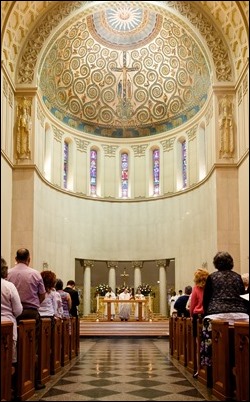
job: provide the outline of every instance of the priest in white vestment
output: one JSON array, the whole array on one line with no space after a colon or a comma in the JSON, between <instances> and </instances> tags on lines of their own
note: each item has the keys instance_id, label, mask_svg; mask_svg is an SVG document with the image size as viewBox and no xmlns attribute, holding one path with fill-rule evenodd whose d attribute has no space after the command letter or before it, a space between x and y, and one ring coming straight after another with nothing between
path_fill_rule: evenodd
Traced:
<instances>
[{"instance_id":1,"label":"priest in white vestment","mask_svg":"<svg viewBox=\"0 0 250 402\"><path fill-rule=\"evenodd\" d=\"M131 308L130 303L119 303L119 316L122 322L123 321L128 321L130 314ZM119 294L119 300L130 300L132 297L127 287L123 290L123 292Z\"/></svg>"},{"instance_id":2,"label":"priest in white vestment","mask_svg":"<svg viewBox=\"0 0 250 402\"><path fill-rule=\"evenodd\" d=\"M116 298L116 296L114 292L113 292L111 287L109 287L107 292L104 297L104 303L106 299L107 300L115 300ZM111 305L111 320L113 321L115 318L115 307L114 303L110 303ZM107 318L108 312L107 314L108 308L108 303L105 303L105 315Z\"/></svg>"}]
</instances>

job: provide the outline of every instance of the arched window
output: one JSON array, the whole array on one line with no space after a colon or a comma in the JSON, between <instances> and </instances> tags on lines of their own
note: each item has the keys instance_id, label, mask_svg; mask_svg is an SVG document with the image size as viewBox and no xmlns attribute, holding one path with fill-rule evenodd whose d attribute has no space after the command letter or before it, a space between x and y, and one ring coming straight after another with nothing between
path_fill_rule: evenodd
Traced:
<instances>
[{"instance_id":1,"label":"arched window","mask_svg":"<svg viewBox=\"0 0 250 402\"><path fill-rule=\"evenodd\" d=\"M64 188L67 188L68 186L68 178L69 160L69 143L66 141L64 141L63 158L63 180Z\"/></svg>"},{"instance_id":2,"label":"arched window","mask_svg":"<svg viewBox=\"0 0 250 402\"><path fill-rule=\"evenodd\" d=\"M92 149L90 152L90 194L94 196L96 195L97 183L97 151Z\"/></svg>"},{"instance_id":3,"label":"arched window","mask_svg":"<svg viewBox=\"0 0 250 402\"><path fill-rule=\"evenodd\" d=\"M153 195L159 195L160 174L160 154L159 149L155 149L154 151L153 149Z\"/></svg>"},{"instance_id":4,"label":"arched window","mask_svg":"<svg viewBox=\"0 0 250 402\"><path fill-rule=\"evenodd\" d=\"M183 188L186 188L187 184L187 154L186 141L185 139L182 143L182 172Z\"/></svg>"},{"instance_id":5,"label":"arched window","mask_svg":"<svg viewBox=\"0 0 250 402\"><path fill-rule=\"evenodd\" d=\"M121 156L121 190L122 188L121 194L122 198L124 198L128 197L128 154L126 153L122 153Z\"/></svg>"}]
</instances>

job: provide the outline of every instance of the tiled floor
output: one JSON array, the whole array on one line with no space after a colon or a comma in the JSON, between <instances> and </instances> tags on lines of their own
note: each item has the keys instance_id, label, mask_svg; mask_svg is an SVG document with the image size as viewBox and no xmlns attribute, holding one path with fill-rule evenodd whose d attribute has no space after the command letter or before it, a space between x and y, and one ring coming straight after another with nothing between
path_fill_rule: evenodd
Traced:
<instances>
[{"instance_id":1,"label":"tiled floor","mask_svg":"<svg viewBox=\"0 0 250 402\"><path fill-rule=\"evenodd\" d=\"M95 338L81 338L79 356L72 361L69 365L61 370L57 375L51 376L51 380L46 385L46 389L37 392L29 401L216 401L211 395L211 390L198 382L189 374L185 368L169 355L169 344L167 338L149 338L113 337L97 337Z\"/></svg>"}]
</instances>

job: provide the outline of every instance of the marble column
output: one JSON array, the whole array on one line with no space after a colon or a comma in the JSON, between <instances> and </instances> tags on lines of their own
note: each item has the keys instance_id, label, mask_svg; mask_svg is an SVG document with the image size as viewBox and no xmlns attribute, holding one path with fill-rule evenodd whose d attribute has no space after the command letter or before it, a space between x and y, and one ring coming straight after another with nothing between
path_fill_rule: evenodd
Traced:
<instances>
[{"instance_id":1,"label":"marble column","mask_svg":"<svg viewBox=\"0 0 250 402\"><path fill-rule=\"evenodd\" d=\"M155 262L157 263L156 264L159 269L159 290L160 314L167 316L167 291L166 272L166 260L159 260Z\"/></svg>"},{"instance_id":2,"label":"marble column","mask_svg":"<svg viewBox=\"0 0 250 402\"><path fill-rule=\"evenodd\" d=\"M107 264L108 270L109 268L108 277L109 277L108 282L109 285L112 289L115 294L116 292L116 270L118 267L118 262L116 261L108 261Z\"/></svg>"},{"instance_id":3,"label":"marble column","mask_svg":"<svg viewBox=\"0 0 250 402\"><path fill-rule=\"evenodd\" d=\"M89 260L84 260L84 272L83 291L83 301L84 305L83 306L83 311L85 317L91 313L91 268L95 267L94 266L94 262Z\"/></svg>"},{"instance_id":4,"label":"marble column","mask_svg":"<svg viewBox=\"0 0 250 402\"><path fill-rule=\"evenodd\" d=\"M134 292L136 293L138 286L142 284L141 271L141 270L143 266L143 261L132 261L132 266L134 269Z\"/></svg>"}]
</instances>

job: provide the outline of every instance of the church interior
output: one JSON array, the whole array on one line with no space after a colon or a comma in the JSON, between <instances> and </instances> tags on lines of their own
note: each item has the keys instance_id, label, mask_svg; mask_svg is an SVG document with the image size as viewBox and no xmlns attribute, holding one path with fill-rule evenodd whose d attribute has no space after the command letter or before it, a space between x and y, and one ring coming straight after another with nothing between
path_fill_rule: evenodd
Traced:
<instances>
[{"instance_id":1,"label":"church interior","mask_svg":"<svg viewBox=\"0 0 250 402\"><path fill-rule=\"evenodd\" d=\"M169 317L169 295L192 284L194 271L201 266L213 271L213 258L217 251L227 251L234 257L234 271L243 274L249 270L249 1L237 1L1 1L1 254L11 268L15 265L16 250L27 247L31 255L31 266L39 271L51 270L66 284L68 280L74 280L80 296L79 317L83 318L97 313L97 289L102 284L109 285L115 291L126 285L135 292L138 286L149 286L153 311L156 316ZM159 338L138 340L83 338L81 348L82 354L69 366L47 384L47 389L36 393L30 400L127 400L215 400L207 388L185 373L167 354L168 340ZM103 362L113 365L108 375L115 378L121 355L125 365L121 378L106 387L107 377L95 385L98 360L95 349L100 352L100 368ZM148 366L152 360L157 380L144 381L144 352ZM134 384L126 377L134 367L138 378ZM122 390L125 381L128 385L126 392ZM77 381L85 377L84 385ZM163 384L167 377L167 389Z\"/></svg>"}]
</instances>

